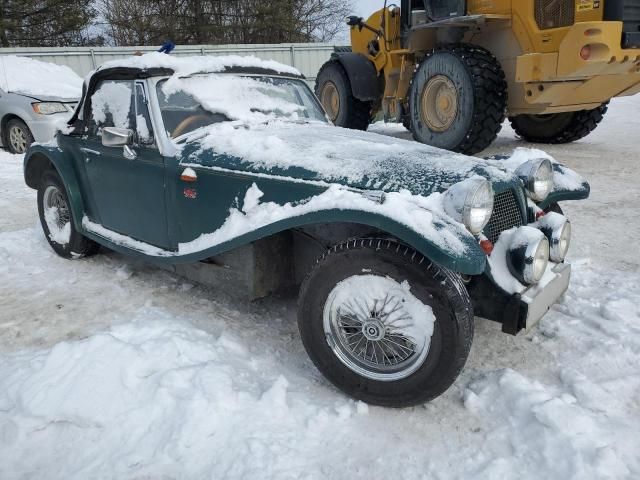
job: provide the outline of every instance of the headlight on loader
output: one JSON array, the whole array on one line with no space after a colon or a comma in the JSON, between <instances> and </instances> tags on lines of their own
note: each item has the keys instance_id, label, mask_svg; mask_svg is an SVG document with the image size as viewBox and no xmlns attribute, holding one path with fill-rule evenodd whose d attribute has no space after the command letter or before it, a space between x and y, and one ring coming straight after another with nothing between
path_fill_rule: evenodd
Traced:
<instances>
[{"instance_id":1,"label":"headlight on loader","mask_svg":"<svg viewBox=\"0 0 640 480\"><path fill-rule=\"evenodd\" d=\"M571 235L571 225L568 219L559 213L554 212L550 212L539 219L537 223L538 228L544 233L548 240L550 245L550 259L554 262L560 262L564 261L570 245Z\"/></svg>"},{"instance_id":2,"label":"headlight on loader","mask_svg":"<svg viewBox=\"0 0 640 480\"><path fill-rule=\"evenodd\" d=\"M553 189L554 184L553 179L553 170L551 162L547 159L534 159L526 162L521 165L516 169L515 173L523 182L530 198L537 202L544 201Z\"/></svg>"},{"instance_id":3,"label":"headlight on loader","mask_svg":"<svg viewBox=\"0 0 640 480\"><path fill-rule=\"evenodd\" d=\"M445 194L445 211L452 217L464 225L472 234L479 234L488 223L493 212L494 195L491 183L486 179L479 177L475 177L470 179L465 180L450 187Z\"/></svg>"},{"instance_id":4,"label":"headlight on loader","mask_svg":"<svg viewBox=\"0 0 640 480\"><path fill-rule=\"evenodd\" d=\"M509 247L507 255L507 264L512 275L525 285L531 285L539 282L544 274L549 260L549 242L547 238L541 231L531 227L520 227L513 237L511 246Z\"/></svg>"}]
</instances>

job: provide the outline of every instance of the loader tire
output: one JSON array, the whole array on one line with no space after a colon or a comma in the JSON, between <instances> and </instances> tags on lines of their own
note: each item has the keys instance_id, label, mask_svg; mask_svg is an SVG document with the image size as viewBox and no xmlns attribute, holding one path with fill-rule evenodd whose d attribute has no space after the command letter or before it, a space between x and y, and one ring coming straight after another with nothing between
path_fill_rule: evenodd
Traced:
<instances>
[{"instance_id":1,"label":"loader tire","mask_svg":"<svg viewBox=\"0 0 640 480\"><path fill-rule=\"evenodd\" d=\"M542 115L520 115L509 118L512 127L518 136L531 143L560 144L569 143L581 139L593 131L602 120L608 108L608 101L595 109Z\"/></svg>"},{"instance_id":2,"label":"loader tire","mask_svg":"<svg viewBox=\"0 0 640 480\"><path fill-rule=\"evenodd\" d=\"M441 46L425 57L412 80L409 105L411 132L416 140L426 144L465 154L474 154L486 148L495 140L504 122L507 103L507 85L502 67L496 58L487 50L478 46L453 44Z\"/></svg>"},{"instance_id":3,"label":"loader tire","mask_svg":"<svg viewBox=\"0 0 640 480\"><path fill-rule=\"evenodd\" d=\"M335 125L346 128L361 130L367 130L371 119L372 103L359 100L353 96L350 82L346 72L338 61L330 60L323 65L316 78L315 91L329 117Z\"/></svg>"}]
</instances>

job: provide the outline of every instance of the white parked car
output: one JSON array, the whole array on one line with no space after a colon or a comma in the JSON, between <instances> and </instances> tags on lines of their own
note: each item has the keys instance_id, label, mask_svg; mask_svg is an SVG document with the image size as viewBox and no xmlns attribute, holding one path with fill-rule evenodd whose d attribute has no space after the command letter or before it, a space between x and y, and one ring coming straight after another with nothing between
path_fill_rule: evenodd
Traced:
<instances>
[{"instance_id":1,"label":"white parked car","mask_svg":"<svg viewBox=\"0 0 640 480\"><path fill-rule=\"evenodd\" d=\"M82 93L82 79L68 67L16 56L0 56L0 144L13 153L24 153L32 142L47 142L53 138L59 126L63 126L74 110Z\"/></svg>"}]
</instances>

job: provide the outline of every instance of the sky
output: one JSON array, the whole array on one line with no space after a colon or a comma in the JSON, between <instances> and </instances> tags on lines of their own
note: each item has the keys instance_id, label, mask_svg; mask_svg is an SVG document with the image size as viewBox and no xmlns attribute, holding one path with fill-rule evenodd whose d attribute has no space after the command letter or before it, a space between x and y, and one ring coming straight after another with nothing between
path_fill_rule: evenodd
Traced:
<instances>
[{"instance_id":1,"label":"sky","mask_svg":"<svg viewBox=\"0 0 640 480\"><path fill-rule=\"evenodd\" d=\"M353 5L355 10L354 13L361 16L367 18L370 14L379 9L384 5L384 0L353 0ZM392 1L388 3L393 3Z\"/></svg>"},{"instance_id":2,"label":"sky","mask_svg":"<svg viewBox=\"0 0 640 480\"><path fill-rule=\"evenodd\" d=\"M366 19L375 11L381 9L384 4L384 0L350 0L353 7L353 14L356 15L361 16ZM345 27L344 31L334 40L337 42L349 42L349 34L348 27ZM393 1L389 0L388 4L394 3Z\"/></svg>"}]
</instances>

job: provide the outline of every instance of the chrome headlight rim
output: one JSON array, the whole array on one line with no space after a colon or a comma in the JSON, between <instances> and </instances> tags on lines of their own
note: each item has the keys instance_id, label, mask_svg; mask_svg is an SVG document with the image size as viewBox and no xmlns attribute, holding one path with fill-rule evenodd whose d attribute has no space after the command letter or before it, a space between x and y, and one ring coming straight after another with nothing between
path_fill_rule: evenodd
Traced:
<instances>
[{"instance_id":1,"label":"chrome headlight rim","mask_svg":"<svg viewBox=\"0 0 640 480\"><path fill-rule=\"evenodd\" d=\"M514 172L523 182L528 196L536 202L544 201L552 191L554 186L553 175L553 167L551 161L545 158L534 159L529 160L518 167Z\"/></svg>"},{"instance_id":2,"label":"chrome headlight rim","mask_svg":"<svg viewBox=\"0 0 640 480\"><path fill-rule=\"evenodd\" d=\"M477 235L481 233L489 222L493 212L494 202L494 193L492 185L490 181L481 177L475 177L458 183L449 188L445 195L445 211L456 220L464 225L472 234Z\"/></svg>"},{"instance_id":3,"label":"chrome headlight rim","mask_svg":"<svg viewBox=\"0 0 640 480\"><path fill-rule=\"evenodd\" d=\"M561 224L552 229L548 227L542 229L543 233L546 235L550 245L550 258L552 262L560 263L564 261L567 255L570 246L572 230L570 221L566 217Z\"/></svg>"},{"instance_id":4,"label":"chrome headlight rim","mask_svg":"<svg viewBox=\"0 0 640 480\"><path fill-rule=\"evenodd\" d=\"M525 244L518 243L509 248L507 255L508 257L508 266L511 274L519 280L523 285L535 285L541 280L545 272L549 262L549 239L539 230L540 234L538 238Z\"/></svg>"}]
</instances>

